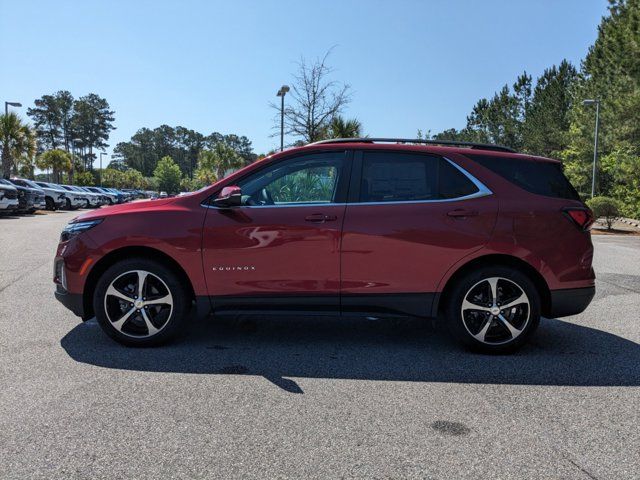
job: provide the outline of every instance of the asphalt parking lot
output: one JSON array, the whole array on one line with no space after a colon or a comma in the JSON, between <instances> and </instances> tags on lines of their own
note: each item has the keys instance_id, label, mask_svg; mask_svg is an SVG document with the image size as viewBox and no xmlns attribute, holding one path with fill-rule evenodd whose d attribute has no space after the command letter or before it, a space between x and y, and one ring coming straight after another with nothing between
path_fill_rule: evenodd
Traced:
<instances>
[{"instance_id":1,"label":"asphalt parking lot","mask_svg":"<svg viewBox=\"0 0 640 480\"><path fill-rule=\"evenodd\" d=\"M127 349L106 338L93 320L83 324L53 299L52 260L60 229L78 212L58 212L0 221L0 478L529 478L640 478L640 236L594 236L598 295L586 313L562 320L544 319L533 343L516 355L492 357L466 353L428 322L236 318L193 324L182 342L158 349Z\"/></svg>"}]
</instances>

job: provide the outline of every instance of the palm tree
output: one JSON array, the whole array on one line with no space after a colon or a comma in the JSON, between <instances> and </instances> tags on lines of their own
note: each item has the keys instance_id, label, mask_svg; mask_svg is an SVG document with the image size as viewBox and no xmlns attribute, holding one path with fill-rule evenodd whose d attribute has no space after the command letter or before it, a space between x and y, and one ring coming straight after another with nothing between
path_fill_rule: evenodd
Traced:
<instances>
[{"instance_id":1,"label":"palm tree","mask_svg":"<svg viewBox=\"0 0 640 480\"><path fill-rule=\"evenodd\" d=\"M243 159L234 149L222 142L217 142L212 150L204 150L200 152L198 163L198 171L195 173L200 181L207 183L222 179L229 172L242 167L244 163Z\"/></svg>"},{"instance_id":2,"label":"palm tree","mask_svg":"<svg viewBox=\"0 0 640 480\"><path fill-rule=\"evenodd\" d=\"M13 112L4 115L0 115L0 141L2 156L2 173L4 178L8 178L12 172L17 172L18 161L23 155L31 159L35 155L36 147L35 135L30 127L22 122L20 118Z\"/></svg>"},{"instance_id":3,"label":"palm tree","mask_svg":"<svg viewBox=\"0 0 640 480\"><path fill-rule=\"evenodd\" d=\"M52 170L53 174L54 183L61 183L61 173L67 173L71 170L72 158L68 152L60 149L46 151L36 159L36 166L43 170Z\"/></svg>"},{"instance_id":4,"label":"palm tree","mask_svg":"<svg viewBox=\"0 0 640 480\"><path fill-rule=\"evenodd\" d=\"M356 119L345 119L339 115L335 115L328 126L326 138L357 138L362 136L361 132L362 126L360 122Z\"/></svg>"},{"instance_id":5,"label":"palm tree","mask_svg":"<svg viewBox=\"0 0 640 480\"><path fill-rule=\"evenodd\" d=\"M14 173L17 173L22 176L32 179L34 178L34 174L37 149L37 137L33 128L25 126L26 130L25 131L24 148L20 156L14 158Z\"/></svg>"}]
</instances>

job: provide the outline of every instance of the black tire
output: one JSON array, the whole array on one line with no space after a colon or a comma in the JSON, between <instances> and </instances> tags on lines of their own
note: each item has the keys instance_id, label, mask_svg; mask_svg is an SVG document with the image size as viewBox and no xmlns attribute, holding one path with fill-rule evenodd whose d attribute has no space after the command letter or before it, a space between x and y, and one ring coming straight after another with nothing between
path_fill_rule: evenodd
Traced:
<instances>
[{"instance_id":1,"label":"black tire","mask_svg":"<svg viewBox=\"0 0 640 480\"><path fill-rule=\"evenodd\" d=\"M49 197L45 197L46 209L47 210L54 211L56 208L55 204L51 198Z\"/></svg>"},{"instance_id":2,"label":"black tire","mask_svg":"<svg viewBox=\"0 0 640 480\"><path fill-rule=\"evenodd\" d=\"M168 342L173 339L184 329L190 305L190 299L181 279L172 270L161 263L143 258L132 258L118 262L106 270L99 279L94 292L93 305L97 320L104 332L116 341L126 346L141 347L157 346ZM164 313L166 319L155 325L160 330L156 333L149 336L149 329L144 327L145 322L139 310L127 302L111 296L105 299L107 291L113 282L128 281L128 275L133 275L133 271L146 271L153 275L149 277L154 281L161 280L160 288L165 287L171 295L173 304L170 313ZM113 312L119 308L130 309L135 311L128 320L122 323L122 332L113 326L119 322L117 317L115 323L110 320L108 308L114 318ZM138 329L137 332L126 331L128 321L130 329ZM136 336L145 334L139 329L147 329L147 336ZM148 280L145 288L149 292Z\"/></svg>"},{"instance_id":3,"label":"black tire","mask_svg":"<svg viewBox=\"0 0 640 480\"><path fill-rule=\"evenodd\" d=\"M68 210L72 210L72 206L69 198L65 198L65 209Z\"/></svg>"},{"instance_id":4,"label":"black tire","mask_svg":"<svg viewBox=\"0 0 640 480\"><path fill-rule=\"evenodd\" d=\"M526 343L538 327L540 319L540 295L534 284L527 275L516 269L504 266L482 267L457 280L449 294L445 310L447 325L452 337L467 347L478 352L492 354L502 354L515 352ZM501 310L499 315L495 316L489 309L500 304L508 304L516 298L522 298L524 302L505 310ZM489 307L489 296L492 290L490 279L499 278L495 283L498 301ZM482 304L482 312L471 308L463 312L463 302L466 298L473 306ZM527 297L518 297L518 287ZM508 319L513 331L504 322ZM480 341L478 337L483 337L486 341Z\"/></svg>"},{"instance_id":5,"label":"black tire","mask_svg":"<svg viewBox=\"0 0 640 480\"><path fill-rule=\"evenodd\" d=\"M85 200L85 204L84 207L85 209L89 209L90 208L90 204L89 200Z\"/></svg>"}]
</instances>

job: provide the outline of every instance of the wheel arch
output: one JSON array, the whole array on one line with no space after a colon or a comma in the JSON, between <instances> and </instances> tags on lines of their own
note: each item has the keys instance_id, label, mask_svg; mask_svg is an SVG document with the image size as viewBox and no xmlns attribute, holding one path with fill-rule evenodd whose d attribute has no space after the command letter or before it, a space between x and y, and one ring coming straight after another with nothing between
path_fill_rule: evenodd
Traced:
<instances>
[{"instance_id":1,"label":"wheel arch","mask_svg":"<svg viewBox=\"0 0 640 480\"><path fill-rule=\"evenodd\" d=\"M192 283L186 272L178 262L169 255L155 248L143 246L127 246L111 251L100 259L93 267L89 273L83 289L83 298L84 318L87 319L94 317L93 304L93 293L100 277L110 266L119 261L135 257L140 257L157 261L170 268L175 274L179 276L186 286L191 300L196 299Z\"/></svg>"},{"instance_id":2,"label":"wheel arch","mask_svg":"<svg viewBox=\"0 0 640 480\"><path fill-rule=\"evenodd\" d=\"M543 315L547 315L551 308L551 297L550 290L546 281L542 275L531 265L520 258L504 254L488 254L473 259L461 266L450 276L441 292L438 296L438 300L434 306L434 314L436 315L441 312L448 300L453 287L459 279L471 271L478 268L490 266L504 266L516 269L529 277L534 284L540 295L541 305L541 311Z\"/></svg>"}]
</instances>

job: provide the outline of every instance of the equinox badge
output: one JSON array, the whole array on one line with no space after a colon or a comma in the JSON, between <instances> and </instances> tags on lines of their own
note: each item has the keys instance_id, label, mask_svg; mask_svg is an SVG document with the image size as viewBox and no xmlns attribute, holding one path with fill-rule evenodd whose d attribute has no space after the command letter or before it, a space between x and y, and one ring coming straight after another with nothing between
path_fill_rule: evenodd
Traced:
<instances>
[{"instance_id":1,"label":"equinox badge","mask_svg":"<svg viewBox=\"0 0 640 480\"><path fill-rule=\"evenodd\" d=\"M256 271L255 266L216 266L212 267L213 272L214 271Z\"/></svg>"}]
</instances>

